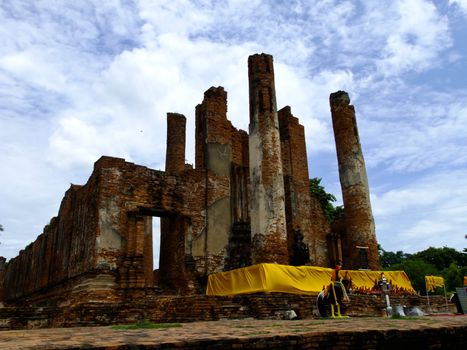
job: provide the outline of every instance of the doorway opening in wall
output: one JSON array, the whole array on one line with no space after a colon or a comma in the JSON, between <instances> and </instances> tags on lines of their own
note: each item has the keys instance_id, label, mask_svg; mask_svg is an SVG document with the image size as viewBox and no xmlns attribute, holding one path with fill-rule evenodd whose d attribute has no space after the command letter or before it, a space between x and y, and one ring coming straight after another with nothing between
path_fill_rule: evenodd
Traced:
<instances>
[{"instance_id":1,"label":"doorway opening in wall","mask_svg":"<svg viewBox=\"0 0 467 350\"><path fill-rule=\"evenodd\" d=\"M360 264L359 270L365 270L369 269L368 266L368 247L356 246L357 250L358 248L359 256L359 266Z\"/></svg>"},{"instance_id":2,"label":"doorway opening in wall","mask_svg":"<svg viewBox=\"0 0 467 350\"><path fill-rule=\"evenodd\" d=\"M184 272L185 244L185 235L190 226L189 218L178 216L170 212L157 208L148 208L140 207L138 212L130 216L130 236L133 237L129 244L130 262L133 257L139 263L131 265L136 267L129 270L131 275L128 279L136 281L135 286L156 287L160 289L162 285L166 288L177 290L183 287L185 282Z\"/></svg>"}]
</instances>

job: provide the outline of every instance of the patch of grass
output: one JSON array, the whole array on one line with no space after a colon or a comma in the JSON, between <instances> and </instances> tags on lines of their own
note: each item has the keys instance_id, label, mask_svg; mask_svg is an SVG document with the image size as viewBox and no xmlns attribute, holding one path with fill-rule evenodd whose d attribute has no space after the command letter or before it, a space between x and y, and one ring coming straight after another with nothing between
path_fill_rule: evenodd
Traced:
<instances>
[{"instance_id":1,"label":"patch of grass","mask_svg":"<svg viewBox=\"0 0 467 350\"><path fill-rule=\"evenodd\" d=\"M257 328L257 326L251 325L238 325L234 327L237 328L247 328L245 329L252 328Z\"/></svg>"},{"instance_id":2,"label":"patch of grass","mask_svg":"<svg viewBox=\"0 0 467 350\"><path fill-rule=\"evenodd\" d=\"M123 330L142 329L162 329L171 328L182 327L182 325L178 323L155 323L148 321L144 320L146 321L141 321L133 324L112 326L112 329L119 330Z\"/></svg>"}]
</instances>

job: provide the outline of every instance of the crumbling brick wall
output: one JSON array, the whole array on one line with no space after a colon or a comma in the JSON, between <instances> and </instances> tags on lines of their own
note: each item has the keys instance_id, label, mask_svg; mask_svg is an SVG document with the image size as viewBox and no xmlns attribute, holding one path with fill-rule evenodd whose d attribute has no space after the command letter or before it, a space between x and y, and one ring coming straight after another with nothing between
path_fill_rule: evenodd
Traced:
<instances>
[{"instance_id":1,"label":"crumbling brick wall","mask_svg":"<svg viewBox=\"0 0 467 350\"><path fill-rule=\"evenodd\" d=\"M72 185L62 201L58 216L52 219L35 241L29 245L5 265L4 280L4 299L18 298L32 293L36 291L72 278L98 268L95 259L95 254L97 223L97 184L99 180L98 176L94 175L89 180L87 185L83 187Z\"/></svg>"},{"instance_id":2,"label":"crumbling brick wall","mask_svg":"<svg viewBox=\"0 0 467 350\"><path fill-rule=\"evenodd\" d=\"M227 111L227 94L222 87L212 87L205 92L203 102L196 107L196 169L204 171L204 226L197 236L197 240L192 240L191 249L197 265L197 269L206 275L215 271L221 271L224 265L231 227L231 210L230 177L233 151L232 147L233 127L226 115Z\"/></svg>"}]
</instances>

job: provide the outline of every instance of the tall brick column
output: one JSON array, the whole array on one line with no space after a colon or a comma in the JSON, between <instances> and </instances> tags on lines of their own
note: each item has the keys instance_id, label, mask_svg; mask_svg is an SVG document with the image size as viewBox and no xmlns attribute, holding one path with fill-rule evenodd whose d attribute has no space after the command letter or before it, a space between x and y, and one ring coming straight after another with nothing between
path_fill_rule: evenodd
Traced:
<instances>
[{"instance_id":1,"label":"tall brick column","mask_svg":"<svg viewBox=\"0 0 467 350\"><path fill-rule=\"evenodd\" d=\"M250 173L251 195L249 200L250 208L252 243L252 263L272 262L284 264L288 264L287 238L284 197L284 188L278 118L275 93L273 59L271 55L257 54L249 57L248 61L249 79L250 121L249 130L249 151Z\"/></svg>"},{"instance_id":2,"label":"tall brick column","mask_svg":"<svg viewBox=\"0 0 467 350\"><path fill-rule=\"evenodd\" d=\"M174 216L160 218L160 223L161 236L160 243L159 280L160 285L173 290L182 291L186 288L185 250L185 238L188 228L186 218ZM182 174L185 168L185 151L186 119L183 115L175 113L167 113L167 138L166 161L166 172L170 174L178 175Z\"/></svg>"},{"instance_id":3,"label":"tall brick column","mask_svg":"<svg viewBox=\"0 0 467 350\"><path fill-rule=\"evenodd\" d=\"M300 124L298 119L292 115L290 106L287 106L278 111L281 142L283 174L284 174L285 206L287 225L288 245L291 264L297 264L300 260L300 264L308 263L312 265L323 266L328 266L328 257L326 236L329 232L320 221L310 215L312 209L311 204L309 177L304 127ZM303 235L303 242L309 246L309 261L302 261L296 257L298 252L294 250L294 243L299 232Z\"/></svg>"},{"instance_id":4,"label":"tall brick column","mask_svg":"<svg viewBox=\"0 0 467 350\"><path fill-rule=\"evenodd\" d=\"M152 221L152 217L148 216L144 216L144 246L143 250L144 262L144 266L145 286L150 287L154 286L154 276L153 272L154 268L153 259L153 238Z\"/></svg>"},{"instance_id":5,"label":"tall brick column","mask_svg":"<svg viewBox=\"0 0 467 350\"><path fill-rule=\"evenodd\" d=\"M166 161L166 172L174 174L181 174L185 168L185 160L186 118L182 114L174 113L167 113L167 138Z\"/></svg>"},{"instance_id":6,"label":"tall brick column","mask_svg":"<svg viewBox=\"0 0 467 350\"><path fill-rule=\"evenodd\" d=\"M354 107L350 103L349 95L344 90L330 94L330 103L337 155L340 181L343 195L344 209L346 224L346 231L344 239L344 268L349 269L368 268L376 270L380 268L375 230L375 226L371 208L367 175L359 138ZM365 259L368 263L366 267Z\"/></svg>"}]
</instances>

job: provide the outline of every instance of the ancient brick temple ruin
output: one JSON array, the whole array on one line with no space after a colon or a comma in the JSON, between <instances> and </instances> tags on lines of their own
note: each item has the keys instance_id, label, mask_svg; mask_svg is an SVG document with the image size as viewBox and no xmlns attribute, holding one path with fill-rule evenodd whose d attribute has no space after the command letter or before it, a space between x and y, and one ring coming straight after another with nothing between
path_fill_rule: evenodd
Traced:
<instances>
[{"instance_id":1,"label":"ancient brick temple ruin","mask_svg":"<svg viewBox=\"0 0 467 350\"><path fill-rule=\"evenodd\" d=\"M167 113L167 146L165 171L158 171L117 158L103 156L95 163L93 172L85 186L72 185L65 194L58 213L37 239L8 262L0 259L0 300L11 301L51 299L60 295L70 299L74 294L93 301L116 301L128 297L130 291L155 289L167 293L201 293L207 274L264 262L329 266L342 259L347 269L379 268L376 238L368 191L368 183L353 109L345 92L331 94L331 108L345 209L345 217L332 227L325 219L319 202L309 194L309 178L304 129L288 106L277 111L272 55L261 54L248 57L250 107L249 133L236 129L227 118L227 92L221 87L211 87L205 92L203 102L196 107L196 138L195 167L185 164L185 116L174 113ZM152 217L161 217L160 268L153 272Z\"/></svg>"}]
</instances>

